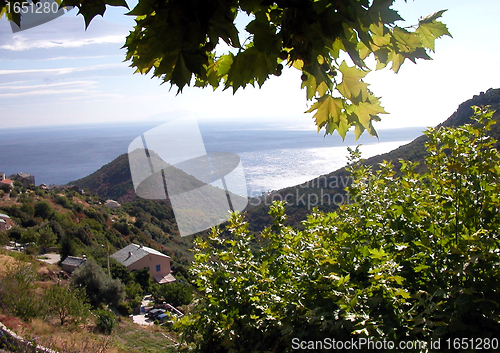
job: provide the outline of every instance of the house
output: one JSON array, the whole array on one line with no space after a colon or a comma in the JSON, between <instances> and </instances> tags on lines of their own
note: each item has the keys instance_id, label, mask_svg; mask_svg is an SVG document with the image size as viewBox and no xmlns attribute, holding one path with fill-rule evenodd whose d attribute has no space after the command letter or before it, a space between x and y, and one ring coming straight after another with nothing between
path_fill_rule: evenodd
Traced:
<instances>
[{"instance_id":1,"label":"house","mask_svg":"<svg viewBox=\"0 0 500 353\"><path fill-rule=\"evenodd\" d=\"M70 191L74 191L80 194L80 195L84 195L85 193L85 191L80 187L76 185L69 184L65 186L64 185L64 189Z\"/></svg>"},{"instance_id":2,"label":"house","mask_svg":"<svg viewBox=\"0 0 500 353\"><path fill-rule=\"evenodd\" d=\"M26 188L30 186L31 185L35 185L35 178L34 176L27 173L19 172L21 173L19 173L9 176L9 179L16 181L18 181Z\"/></svg>"},{"instance_id":3,"label":"house","mask_svg":"<svg viewBox=\"0 0 500 353\"><path fill-rule=\"evenodd\" d=\"M5 185L9 186L11 188L13 187L14 181L10 179L6 178L6 177L5 173L1 172L0 173L0 189L2 189L2 186Z\"/></svg>"},{"instance_id":4,"label":"house","mask_svg":"<svg viewBox=\"0 0 500 353\"><path fill-rule=\"evenodd\" d=\"M2 219L0 219L0 232L4 231L2 232L4 232L8 230L7 228L6 221Z\"/></svg>"},{"instance_id":5,"label":"house","mask_svg":"<svg viewBox=\"0 0 500 353\"><path fill-rule=\"evenodd\" d=\"M81 266L86 263L86 258L82 258L70 256L68 256L61 262L61 266L63 270L68 272L71 273L75 270Z\"/></svg>"},{"instance_id":6,"label":"house","mask_svg":"<svg viewBox=\"0 0 500 353\"><path fill-rule=\"evenodd\" d=\"M171 275L170 257L151 248L135 244L131 244L111 255L112 259L113 258L130 270L139 270L144 268L148 269L151 276L155 281L161 284L175 281L175 278Z\"/></svg>"},{"instance_id":7,"label":"house","mask_svg":"<svg viewBox=\"0 0 500 353\"><path fill-rule=\"evenodd\" d=\"M0 231L6 231L10 229L14 224L10 217L8 215L1 213L0 214Z\"/></svg>"},{"instance_id":8,"label":"house","mask_svg":"<svg viewBox=\"0 0 500 353\"><path fill-rule=\"evenodd\" d=\"M0 181L0 184L3 185L8 185L11 189L14 185L14 181L10 179L6 178L4 180Z\"/></svg>"},{"instance_id":9,"label":"house","mask_svg":"<svg viewBox=\"0 0 500 353\"><path fill-rule=\"evenodd\" d=\"M116 201L112 200L107 200L105 204L105 206L110 207L108 208L116 209L122 206L121 205L121 204Z\"/></svg>"}]
</instances>

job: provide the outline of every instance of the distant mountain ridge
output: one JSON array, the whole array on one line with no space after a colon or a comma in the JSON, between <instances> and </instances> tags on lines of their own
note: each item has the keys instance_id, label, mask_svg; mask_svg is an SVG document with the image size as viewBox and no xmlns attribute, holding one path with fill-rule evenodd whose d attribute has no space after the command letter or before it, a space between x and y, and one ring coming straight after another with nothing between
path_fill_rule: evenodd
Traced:
<instances>
[{"instance_id":1,"label":"distant mountain ridge","mask_svg":"<svg viewBox=\"0 0 500 353\"><path fill-rule=\"evenodd\" d=\"M305 201L311 201L309 195L323 196L325 200L329 194L331 202L325 205L318 204L319 209L328 210L335 208L335 201L340 201L340 195L345 194L343 190L348 176L346 169L342 168L328 174L318 177L300 185L279 190L263 198L250 200L250 205L247 209L247 217L253 230L259 230L270 221L267 212L272 198L286 200L288 204L287 211L290 223L297 225L304 219L310 208ZM123 154L114 160L88 176L71 183L89 189L104 198L109 198L124 202L131 201L137 198L133 187L127 154ZM492 109L497 111L494 116L495 120L500 120L500 89L490 89L461 104L456 111L445 121L437 126L454 127L471 122L472 111L471 106L484 106L489 105ZM389 152L369 158L365 162L369 165L375 165L385 160L391 161L396 164L399 159L404 159L414 161L422 161L425 154L424 144L427 136L423 135L409 143ZM491 131L491 135L500 141L500 123L494 125ZM331 199L336 194L339 200ZM499 149L500 144L496 144Z\"/></svg>"}]
</instances>

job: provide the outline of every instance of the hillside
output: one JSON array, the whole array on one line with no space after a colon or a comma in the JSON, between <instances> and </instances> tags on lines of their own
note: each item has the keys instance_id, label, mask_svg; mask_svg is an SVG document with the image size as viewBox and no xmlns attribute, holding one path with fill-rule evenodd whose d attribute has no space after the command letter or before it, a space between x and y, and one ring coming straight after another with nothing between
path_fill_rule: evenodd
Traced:
<instances>
[{"instance_id":1,"label":"hillside","mask_svg":"<svg viewBox=\"0 0 500 353\"><path fill-rule=\"evenodd\" d=\"M299 225L309 211L315 206L322 210L333 210L340 204L346 201L344 189L349 180L349 176L345 169L341 168L328 174L319 177L297 186L276 191L264 197L251 199L249 205L246 210L248 219L252 230L259 230L269 223L268 211L270 203L274 200L287 200L287 208L288 220L290 224ZM92 174L72 183L96 193L103 198L112 198L122 202L133 201L137 198L133 189L127 155L124 154ZM471 106L475 105L482 106L489 105L499 113L495 114L495 119L500 119L500 89L490 89L486 92L482 92L459 106L455 113L440 125L448 127L462 125L469 122L472 111ZM376 165L384 160L391 161L396 164L398 160L403 158L412 161L423 161L426 137L422 135L413 141L390 152L367 159L365 164ZM491 131L492 136L500 141L500 124L496 124ZM144 200L138 204L143 205L148 204L148 208L155 207ZM171 213L168 202L164 207Z\"/></svg>"},{"instance_id":2,"label":"hillside","mask_svg":"<svg viewBox=\"0 0 500 353\"><path fill-rule=\"evenodd\" d=\"M251 229L256 231L260 230L271 221L267 213L272 200L286 200L288 205L286 209L290 225L300 226L300 222L305 219L306 215L313 207L317 207L321 210L334 210L339 205L349 200L343 189L349 181L349 176L346 169L342 168L328 174L318 177L300 185L279 190L268 195L249 202L256 206L247 208L247 217ZM445 121L436 127L454 127L469 123L472 112L471 106L488 106L497 111L493 117L498 121L500 120L500 89L490 89L461 104L456 111ZM375 166L385 160L398 165L398 160L403 159L416 162L423 162L425 151L424 144L427 138L424 134L411 142L392 151L366 159L365 164ZM491 134L496 140L500 141L500 122L492 126ZM496 142L499 149L500 142Z\"/></svg>"},{"instance_id":3,"label":"hillside","mask_svg":"<svg viewBox=\"0 0 500 353\"><path fill-rule=\"evenodd\" d=\"M111 162L105 165L95 172L81 179L68 183L90 190L103 198L116 200L120 202L131 201L137 197L134 191L130 172L128 154L123 154Z\"/></svg>"}]
</instances>

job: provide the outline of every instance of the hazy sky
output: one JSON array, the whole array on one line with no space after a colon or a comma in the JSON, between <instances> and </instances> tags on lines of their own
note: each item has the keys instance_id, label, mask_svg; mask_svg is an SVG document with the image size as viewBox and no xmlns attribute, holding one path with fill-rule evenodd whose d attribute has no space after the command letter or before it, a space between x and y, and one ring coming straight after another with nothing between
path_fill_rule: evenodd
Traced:
<instances>
[{"instance_id":1,"label":"hazy sky","mask_svg":"<svg viewBox=\"0 0 500 353\"><path fill-rule=\"evenodd\" d=\"M120 48L134 23L133 18L124 16L122 9L115 9L104 18L96 18L85 32L83 18L74 10L53 21L31 29L13 34L6 19L0 20L0 128L10 127L141 120L165 112L172 116L193 114L197 117L252 118L256 121L273 117L294 117L293 121L307 123L313 128L312 115L303 113L308 107L304 91L300 90L300 73L296 70L285 70L283 76L269 80L261 90L248 88L233 96L230 90L213 92L212 89L186 88L183 94L176 96L176 90L169 91L169 85L159 86L159 80L137 74L124 61L125 51ZM500 86L500 50L498 44L500 0L419 0L406 2L399 0L395 6L409 25L417 23L418 18L442 9L448 9L442 19L448 26L453 38L446 37L437 41L433 61L405 62L398 75L387 69L369 74L366 79L375 95L382 96L382 103L390 115L382 116L383 122L376 124L377 128L408 126L433 126L443 121L456 110L459 104L482 91Z\"/></svg>"}]
</instances>

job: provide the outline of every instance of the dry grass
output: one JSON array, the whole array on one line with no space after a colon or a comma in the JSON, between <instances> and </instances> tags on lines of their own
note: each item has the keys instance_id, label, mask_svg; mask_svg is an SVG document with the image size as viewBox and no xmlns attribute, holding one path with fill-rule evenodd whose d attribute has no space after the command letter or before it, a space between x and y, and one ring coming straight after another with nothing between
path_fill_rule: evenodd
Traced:
<instances>
[{"instance_id":1,"label":"dry grass","mask_svg":"<svg viewBox=\"0 0 500 353\"><path fill-rule=\"evenodd\" d=\"M27 323L15 317L0 314L0 321L21 336L38 344L61 353L158 353L167 353L173 351L173 342L166 338L164 334L174 338L172 333L167 332L164 328L157 326L146 327L134 324L123 318L116 330L109 336L96 333L94 326L90 324L77 326L61 326L55 321L35 319Z\"/></svg>"},{"instance_id":2,"label":"dry grass","mask_svg":"<svg viewBox=\"0 0 500 353\"><path fill-rule=\"evenodd\" d=\"M113 335L116 339L117 345L120 349L119 353L134 352L154 353L158 352L167 353L173 351L173 343L164 336L165 329L157 326L142 326L123 320ZM171 334L167 333L170 337Z\"/></svg>"},{"instance_id":3,"label":"dry grass","mask_svg":"<svg viewBox=\"0 0 500 353\"><path fill-rule=\"evenodd\" d=\"M9 268L11 268L19 261L17 261L12 257L7 255L1 254L0 255L0 277L2 277L8 272Z\"/></svg>"},{"instance_id":4,"label":"dry grass","mask_svg":"<svg viewBox=\"0 0 500 353\"><path fill-rule=\"evenodd\" d=\"M91 326L61 326L54 322L50 322L40 319L34 319L27 325L16 331L20 336L30 340L34 340L38 344L57 351L61 353L118 353L117 349L113 346L113 338L109 336L98 335L94 333Z\"/></svg>"}]
</instances>

